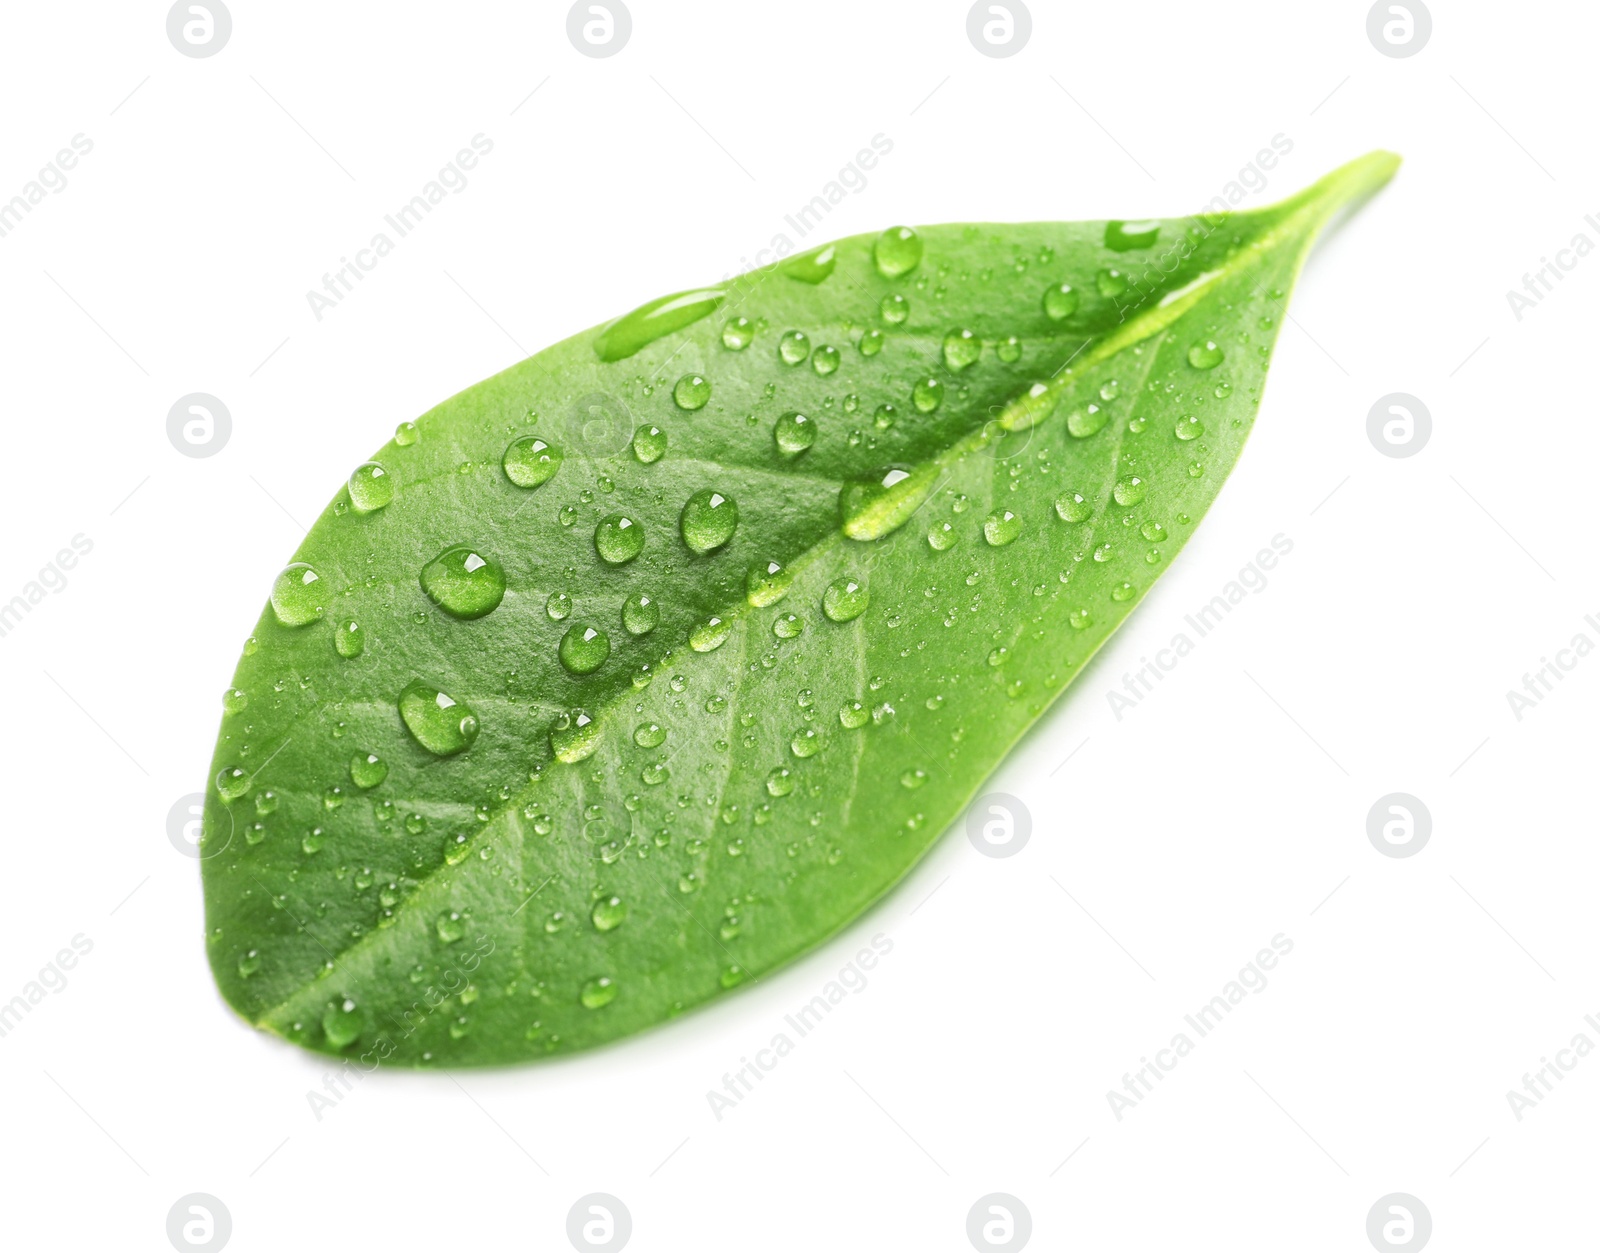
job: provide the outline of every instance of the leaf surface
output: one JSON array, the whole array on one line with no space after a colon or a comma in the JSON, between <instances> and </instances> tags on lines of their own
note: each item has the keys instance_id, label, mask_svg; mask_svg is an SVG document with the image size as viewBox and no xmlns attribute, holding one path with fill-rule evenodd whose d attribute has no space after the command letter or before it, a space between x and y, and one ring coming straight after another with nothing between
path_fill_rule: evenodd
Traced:
<instances>
[{"instance_id":1,"label":"leaf surface","mask_svg":"<svg viewBox=\"0 0 1600 1253\"><path fill-rule=\"evenodd\" d=\"M209 956L225 999L250 1022L313 1049L409 1065L502 1063L587 1047L643 1029L777 968L850 922L905 874L1168 566L1215 498L1251 427L1289 290L1312 239L1333 212L1383 185L1398 159L1374 152L1271 209L1160 221L935 226L853 237L719 285L667 297L540 353L408 422L339 492L278 580L235 674L213 764L202 838Z\"/></svg>"}]
</instances>

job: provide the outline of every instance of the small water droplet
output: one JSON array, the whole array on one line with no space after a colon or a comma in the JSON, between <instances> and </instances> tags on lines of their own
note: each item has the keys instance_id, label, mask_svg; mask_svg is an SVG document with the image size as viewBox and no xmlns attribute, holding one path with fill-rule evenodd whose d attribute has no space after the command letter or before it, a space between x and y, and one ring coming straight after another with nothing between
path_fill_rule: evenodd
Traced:
<instances>
[{"instance_id":1,"label":"small water droplet","mask_svg":"<svg viewBox=\"0 0 1600 1253\"><path fill-rule=\"evenodd\" d=\"M1125 293L1128 287L1128 280L1122 272L1113 268L1099 270L1096 276L1096 287L1101 296L1107 298L1114 298Z\"/></svg>"},{"instance_id":2,"label":"small water droplet","mask_svg":"<svg viewBox=\"0 0 1600 1253\"><path fill-rule=\"evenodd\" d=\"M1088 520L1093 512L1093 505L1079 492L1067 492L1057 497L1054 506L1058 515L1063 521L1074 524L1081 523Z\"/></svg>"},{"instance_id":3,"label":"small water droplet","mask_svg":"<svg viewBox=\"0 0 1600 1253\"><path fill-rule=\"evenodd\" d=\"M242 767L232 767L221 770L216 778L216 785L220 798L226 803L231 803L248 793L251 785L251 777Z\"/></svg>"},{"instance_id":4,"label":"small water droplet","mask_svg":"<svg viewBox=\"0 0 1600 1253\"><path fill-rule=\"evenodd\" d=\"M757 608L765 607L778 602L786 595L793 580L793 574L776 561L755 563L748 571L746 581L747 599L750 605Z\"/></svg>"},{"instance_id":5,"label":"small water droplet","mask_svg":"<svg viewBox=\"0 0 1600 1253\"><path fill-rule=\"evenodd\" d=\"M985 520L983 527L985 538L990 545L998 547L1010 544L1020 536L1023 526L1021 517L1008 510L1000 509L992 512Z\"/></svg>"},{"instance_id":6,"label":"small water droplet","mask_svg":"<svg viewBox=\"0 0 1600 1253\"><path fill-rule=\"evenodd\" d=\"M858 348L863 357L874 357L882 350L885 341L883 333L876 329L869 329L863 333L858 343ZM847 406L847 411L854 411L851 407Z\"/></svg>"},{"instance_id":7,"label":"small water droplet","mask_svg":"<svg viewBox=\"0 0 1600 1253\"><path fill-rule=\"evenodd\" d=\"M928 774L924 769L908 769L901 774L900 781L903 787L914 790L922 787L928 781Z\"/></svg>"},{"instance_id":8,"label":"small water droplet","mask_svg":"<svg viewBox=\"0 0 1600 1253\"><path fill-rule=\"evenodd\" d=\"M534 436L524 436L509 443L502 457L502 467L508 479L516 486L527 489L536 488L549 481L558 471L563 459L561 450Z\"/></svg>"},{"instance_id":9,"label":"small water droplet","mask_svg":"<svg viewBox=\"0 0 1600 1253\"><path fill-rule=\"evenodd\" d=\"M998 342L996 346L997 357L1003 362L1009 364L1014 363L1020 359L1023 349L1022 341L1014 334Z\"/></svg>"},{"instance_id":10,"label":"small water droplet","mask_svg":"<svg viewBox=\"0 0 1600 1253\"><path fill-rule=\"evenodd\" d=\"M823 611L830 620L841 623L850 621L860 616L868 608L869 594L865 585L853 577L846 576L835 580L825 589L822 602Z\"/></svg>"},{"instance_id":11,"label":"small water droplet","mask_svg":"<svg viewBox=\"0 0 1600 1253\"><path fill-rule=\"evenodd\" d=\"M659 606L651 596L642 593L635 595L624 601L622 608L622 622L628 633L636 637L648 634L659 624L660 616Z\"/></svg>"},{"instance_id":12,"label":"small water droplet","mask_svg":"<svg viewBox=\"0 0 1600 1253\"><path fill-rule=\"evenodd\" d=\"M1178 439L1184 441L1190 441L1198 438L1205 433L1205 427L1198 417L1194 415L1186 415L1178 420L1175 429L1175 434Z\"/></svg>"},{"instance_id":13,"label":"small water droplet","mask_svg":"<svg viewBox=\"0 0 1600 1253\"><path fill-rule=\"evenodd\" d=\"M956 536L954 528L949 522L939 522L931 525L927 533L927 541L932 548L937 551L944 551L950 548L956 541Z\"/></svg>"},{"instance_id":14,"label":"small water droplet","mask_svg":"<svg viewBox=\"0 0 1600 1253\"><path fill-rule=\"evenodd\" d=\"M870 718L870 713L863 703L854 700L845 702L840 708L838 714L841 725L848 729L857 729L865 725Z\"/></svg>"},{"instance_id":15,"label":"small water droplet","mask_svg":"<svg viewBox=\"0 0 1600 1253\"><path fill-rule=\"evenodd\" d=\"M805 621L792 613L785 613L775 619L773 625L773 632L776 637L782 639L793 639L802 634L805 628Z\"/></svg>"},{"instance_id":16,"label":"small water droplet","mask_svg":"<svg viewBox=\"0 0 1600 1253\"><path fill-rule=\"evenodd\" d=\"M352 505L358 513L365 514L382 509L392 501L394 494L394 480L380 463L374 461L364 463L356 468L350 476L347 485Z\"/></svg>"},{"instance_id":17,"label":"small water droplet","mask_svg":"<svg viewBox=\"0 0 1600 1253\"><path fill-rule=\"evenodd\" d=\"M1189 348L1187 356L1190 365L1196 369L1205 370L1213 369L1223 361L1225 355L1223 350L1213 341L1208 340L1202 343L1196 343Z\"/></svg>"},{"instance_id":18,"label":"small water droplet","mask_svg":"<svg viewBox=\"0 0 1600 1253\"><path fill-rule=\"evenodd\" d=\"M244 711L248 705L248 694L241 689L227 689L223 694L222 703L225 713L236 714Z\"/></svg>"},{"instance_id":19,"label":"small water droplet","mask_svg":"<svg viewBox=\"0 0 1600 1253\"><path fill-rule=\"evenodd\" d=\"M691 648L698 653L708 653L722 646L728 638L732 628L731 624L720 617L713 615L693 628L689 634L688 641Z\"/></svg>"},{"instance_id":20,"label":"small water droplet","mask_svg":"<svg viewBox=\"0 0 1600 1253\"><path fill-rule=\"evenodd\" d=\"M605 517L597 524L594 536L596 552L604 562L610 565L622 565L638 557L645 543L643 528L632 519L621 513L615 513Z\"/></svg>"},{"instance_id":21,"label":"small water droplet","mask_svg":"<svg viewBox=\"0 0 1600 1253\"><path fill-rule=\"evenodd\" d=\"M838 369L841 359L839 351L831 346L822 346L812 357L812 368L817 375L825 377L832 374Z\"/></svg>"},{"instance_id":22,"label":"small water droplet","mask_svg":"<svg viewBox=\"0 0 1600 1253\"><path fill-rule=\"evenodd\" d=\"M465 917L456 910L440 912L435 921L435 930L440 940L445 943L454 943L460 940L465 933Z\"/></svg>"},{"instance_id":23,"label":"small water droplet","mask_svg":"<svg viewBox=\"0 0 1600 1253\"><path fill-rule=\"evenodd\" d=\"M945 338L942 345L943 358L947 367L955 373L963 370L975 363L981 355L982 341L973 331L965 329L950 332Z\"/></svg>"},{"instance_id":24,"label":"small water droplet","mask_svg":"<svg viewBox=\"0 0 1600 1253\"><path fill-rule=\"evenodd\" d=\"M1113 600L1119 602L1125 602L1133 597L1136 590L1131 583L1125 581L1113 587L1111 594Z\"/></svg>"},{"instance_id":25,"label":"small water droplet","mask_svg":"<svg viewBox=\"0 0 1600 1253\"><path fill-rule=\"evenodd\" d=\"M810 726L796 732L792 737L790 743L790 749L795 757L803 759L811 757L821 750L823 742L820 732Z\"/></svg>"},{"instance_id":26,"label":"small water droplet","mask_svg":"<svg viewBox=\"0 0 1600 1253\"><path fill-rule=\"evenodd\" d=\"M479 732L478 720L471 708L422 680L413 680L401 693L398 700L399 712L407 728L422 747L439 756L453 755L466 749L473 743Z\"/></svg>"},{"instance_id":27,"label":"small water droplet","mask_svg":"<svg viewBox=\"0 0 1600 1253\"><path fill-rule=\"evenodd\" d=\"M552 750L558 760L568 764L574 764L587 758L599 747L601 736L601 725L582 709L574 709L560 713L552 725L549 737Z\"/></svg>"},{"instance_id":28,"label":"small water droplet","mask_svg":"<svg viewBox=\"0 0 1600 1253\"><path fill-rule=\"evenodd\" d=\"M422 569L420 580L422 588L433 602L451 616L466 620L480 618L493 611L502 601L507 586L504 571L497 562L483 556L470 546L458 545L447 549Z\"/></svg>"},{"instance_id":29,"label":"small water droplet","mask_svg":"<svg viewBox=\"0 0 1600 1253\"><path fill-rule=\"evenodd\" d=\"M685 374L676 383L672 393L675 404L680 408L689 411L699 410L709 401L711 394L711 385L707 379L698 374Z\"/></svg>"},{"instance_id":30,"label":"small water droplet","mask_svg":"<svg viewBox=\"0 0 1600 1253\"><path fill-rule=\"evenodd\" d=\"M398 424L395 431L394 440L396 444L402 447L406 447L416 444L419 438L418 428L414 422L407 421Z\"/></svg>"},{"instance_id":31,"label":"small water droplet","mask_svg":"<svg viewBox=\"0 0 1600 1253\"><path fill-rule=\"evenodd\" d=\"M608 659L611 650L609 638L600 630L576 623L565 632L558 646L558 657L563 667L570 673L577 675L593 674Z\"/></svg>"},{"instance_id":32,"label":"small water droplet","mask_svg":"<svg viewBox=\"0 0 1600 1253\"><path fill-rule=\"evenodd\" d=\"M943 382L936 378L929 377L921 380L915 384L912 394L913 404L920 413L930 413L937 409L942 401L945 389Z\"/></svg>"},{"instance_id":33,"label":"small water droplet","mask_svg":"<svg viewBox=\"0 0 1600 1253\"><path fill-rule=\"evenodd\" d=\"M652 464L660 459L667 451L668 437L664 430L656 426L646 424L636 428L632 438L631 445L636 459L642 464Z\"/></svg>"},{"instance_id":34,"label":"small water droplet","mask_svg":"<svg viewBox=\"0 0 1600 1253\"><path fill-rule=\"evenodd\" d=\"M756 334L755 324L749 319L741 316L728 321L722 329L721 338L725 348L732 351L741 351L752 343Z\"/></svg>"},{"instance_id":35,"label":"small water droplet","mask_svg":"<svg viewBox=\"0 0 1600 1253\"><path fill-rule=\"evenodd\" d=\"M1053 321L1061 321L1071 316L1077 311L1080 301L1079 293L1070 284L1062 283L1046 290L1043 299L1044 312Z\"/></svg>"},{"instance_id":36,"label":"small water droplet","mask_svg":"<svg viewBox=\"0 0 1600 1253\"><path fill-rule=\"evenodd\" d=\"M1138 476L1127 476L1117 481L1113 489L1113 496L1117 504L1126 507L1131 507L1141 502L1147 494L1148 486L1145 480Z\"/></svg>"},{"instance_id":37,"label":"small water droplet","mask_svg":"<svg viewBox=\"0 0 1600 1253\"><path fill-rule=\"evenodd\" d=\"M1075 630L1083 630L1092 624L1092 616L1087 609L1080 608L1072 610L1069 616L1069 626Z\"/></svg>"},{"instance_id":38,"label":"small water droplet","mask_svg":"<svg viewBox=\"0 0 1600 1253\"><path fill-rule=\"evenodd\" d=\"M628 913L627 907L619 896L612 895L596 902L591 911L591 921L597 931L608 932L621 925Z\"/></svg>"},{"instance_id":39,"label":"small water droplet","mask_svg":"<svg viewBox=\"0 0 1600 1253\"><path fill-rule=\"evenodd\" d=\"M298 562L289 565L277 576L271 595L271 605L279 622L290 627L304 626L321 619L324 613L324 594L318 572L308 563Z\"/></svg>"},{"instance_id":40,"label":"small water droplet","mask_svg":"<svg viewBox=\"0 0 1600 1253\"><path fill-rule=\"evenodd\" d=\"M907 273L917 267L923 257L923 241L911 227L897 226L884 231L875 242L873 250L875 266L880 274L887 278L894 278Z\"/></svg>"},{"instance_id":41,"label":"small water droplet","mask_svg":"<svg viewBox=\"0 0 1600 1253\"><path fill-rule=\"evenodd\" d=\"M389 771L389 765L375 754L363 752L352 757L349 764L349 772L353 783L362 790L370 789L383 782Z\"/></svg>"},{"instance_id":42,"label":"small water droplet","mask_svg":"<svg viewBox=\"0 0 1600 1253\"><path fill-rule=\"evenodd\" d=\"M326 1043L336 1051L344 1049L359 1038L365 1027L365 1014L352 999L346 998L325 1010L322 1023Z\"/></svg>"},{"instance_id":43,"label":"small water droplet","mask_svg":"<svg viewBox=\"0 0 1600 1253\"><path fill-rule=\"evenodd\" d=\"M1078 439L1088 438L1103 428L1109 420L1109 412L1097 404L1091 403L1081 409L1076 409L1068 415L1067 423L1069 434Z\"/></svg>"},{"instance_id":44,"label":"small water droplet","mask_svg":"<svg viewBox=\"0 0 1600 1253\"><path fill-rule=\"evenodd\" d=\"M599 977L588 981L583 986L580 997L582 1005L587 1009L596 1010L606 1006L614 1000L618 992L617 984L610 977Z\"/></svg>"},{"instance_id":45,"label":"small water droplet","mask_svg":"<svg viewBox=\"0 0 1600 1253\"><path fill-rule=\"evenodd\" d=\"M774 441L780 453L786 457L795 457L812 447L816 437L816 425L807 415L797 412L790 412L779 417L774 424Z\"/></svg>"},{"instance_id":46,"label":"small water droplet","mask_svg":"<svg viewBox=\"0 0 1600 1253\"><path fill-rule=\"evenodd\" d=\"M691 496L685 504L680 516L680 530L685 543L692 551L702 555L708 554L725 545L732 537L738 525L739 515L737 505L733 499L711 489L702 489Z\"/></svg>"},{"instance_id":47,"label":"small water droplet","mask_svg":"<svg viewBox=\"0 0 1600 1253\"><path fill-rule=\"evenodd\" d=\"M802 331L797 329L785 332L779 342L779 355L782 361L791 366L799 365L806 359L810 351L809 337Z\"/></svg>"}]
</instances>

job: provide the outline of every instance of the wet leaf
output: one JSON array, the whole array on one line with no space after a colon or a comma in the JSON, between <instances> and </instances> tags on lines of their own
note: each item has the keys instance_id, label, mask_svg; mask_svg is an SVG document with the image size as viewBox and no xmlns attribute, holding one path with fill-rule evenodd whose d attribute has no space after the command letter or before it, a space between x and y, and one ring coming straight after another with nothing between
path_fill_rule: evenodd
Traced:
<instances>
[{"instance_id":1,"label":"wet leaf","mask_svg":"<svg viewBox=\"0 0 1600 1253\"><path fill-rule=\"evenodd\" d=\"M1111 223L935 226L852 238L718 286L665 298L549 349L408 422L340 491L280 577L230 685L249 699L223 718L204 823L209 955L223 995L247 1020L310 1048L408 1065L498 1063L578 1049L641 1030L775 969L847 924L905 874L1174 559L1217 494L1248 435L1289 290L1312 238L1333 212L1383 185L1398 161L1376 152L1272 209L1221 217Z\"/></svg>"}]
</instances>

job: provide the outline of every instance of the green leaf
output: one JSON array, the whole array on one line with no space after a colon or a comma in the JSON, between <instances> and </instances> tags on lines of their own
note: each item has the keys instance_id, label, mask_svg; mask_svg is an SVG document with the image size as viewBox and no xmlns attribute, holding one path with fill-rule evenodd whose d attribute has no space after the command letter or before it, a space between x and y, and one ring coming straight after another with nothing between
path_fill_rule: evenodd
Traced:
<instances>
[{"instance_id":1,"label":"green leaf","mask_svg":"<svg viewBox=\"0 0 1600 1253\"><path fill-rule=\"evenodd\" d=\"M945 225L850 238L730 282L659 300L538 354L407 423L332 501L276 584L233 680L212 768L203 843L209 955L220 990L243 1017L309 1048L411 1065L500 1063L583 1048L638 1031L777 968L850 922L906 873L1173 560L1229 474L1251 426L1288 292L1313 237L1334 211L1382 186L1399 161L1374 152L1274 208L1233 215L1143 222Z\"/></svg>"}]
</instances>

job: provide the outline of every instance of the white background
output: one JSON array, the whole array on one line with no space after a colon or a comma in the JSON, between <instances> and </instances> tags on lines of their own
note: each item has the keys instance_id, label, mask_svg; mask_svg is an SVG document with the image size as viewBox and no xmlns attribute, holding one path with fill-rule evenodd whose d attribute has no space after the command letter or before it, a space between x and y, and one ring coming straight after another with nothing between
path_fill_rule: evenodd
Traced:
<instances>
[{"instance_id":1,"label":"white background","mask_svg":"<svg viewBox=\"0 0 1600 1253\"><path fill-rule=\"evenodd\" d=\"M348 4L234 0L232 40L211 59L181 57L167 40L163 3L11 4L0 21L0 201L16 193L78 132L94 151L0 243L0 600L10 599L79 532L94 550L0 645L7 814L0 1001L10 999L78 932L94 950L0 1045L0 1163L7 1247L160 1250L174 1200L206 1191L232 1212L232 1248L566 1248L566 1212L581 1194L611 1192L632 1211L634 1250L964 1248L972 1202L996 1190L1023 1200L1038 1248L1367 1249L1366 1212L1390 1191L1423 1199L1439 1250L1571 1246L1590 1238L1600 1058L1586 1059L1519 1122L1505 1095L1598 1015L1593 704L1600 658L1589 657L1519 722L1504 695L1600 612L1592 500L1599 441L1591 370L1600 259L1587 259L1519 323L1505 296L1600 212L1594 139L1592 6L1435 3L1431 42L1408 60L1375 52L1362 3L1034 4L1031 43L1009 60L973 51L963 3L634 4L632 42L609 60L577 54L560 3ZM337 483L404 419L536 349L642 302L741 269L878 132L894 150L826 223L829 237L909 222L1175 216L1207 202L1280 132L1294 147L1251 203L1267 203L1375 146L1404 154L1396 181L1316 251L1294 296L1252 442L1206 523L1153 594L993 780L1032 808L1032 842L1008 861L982 858L954 831L883 906L809 959L708 1011L589 1056L497 1073L377 1074L316 1119L325 1060L250 1031L222 1005L206 969L197 865L167 842L168 807L203 786L223 689L270 580ZM480 131L495 144L469 182L319 323L304 296ZM1141 706L1117 720L1104 696L1280 531L1294 552ZM719 1122L705 1097L879 931L895 945L869 981ZM1278 932L1295 944L1269 981L1119 1122L1105 1097ZM1368 408L1388 392L1415 393L1434 416L1431 442L1404 461L1380 456L1365 435ZM1432 841L1411 859L1382 857L1366 837L1367 810L1390 791L1414 793L1433 814ZM168 407L195 390L223 398L235 427L219 456L189 460L167 442Z\"/></svg>"}]
</instances>

